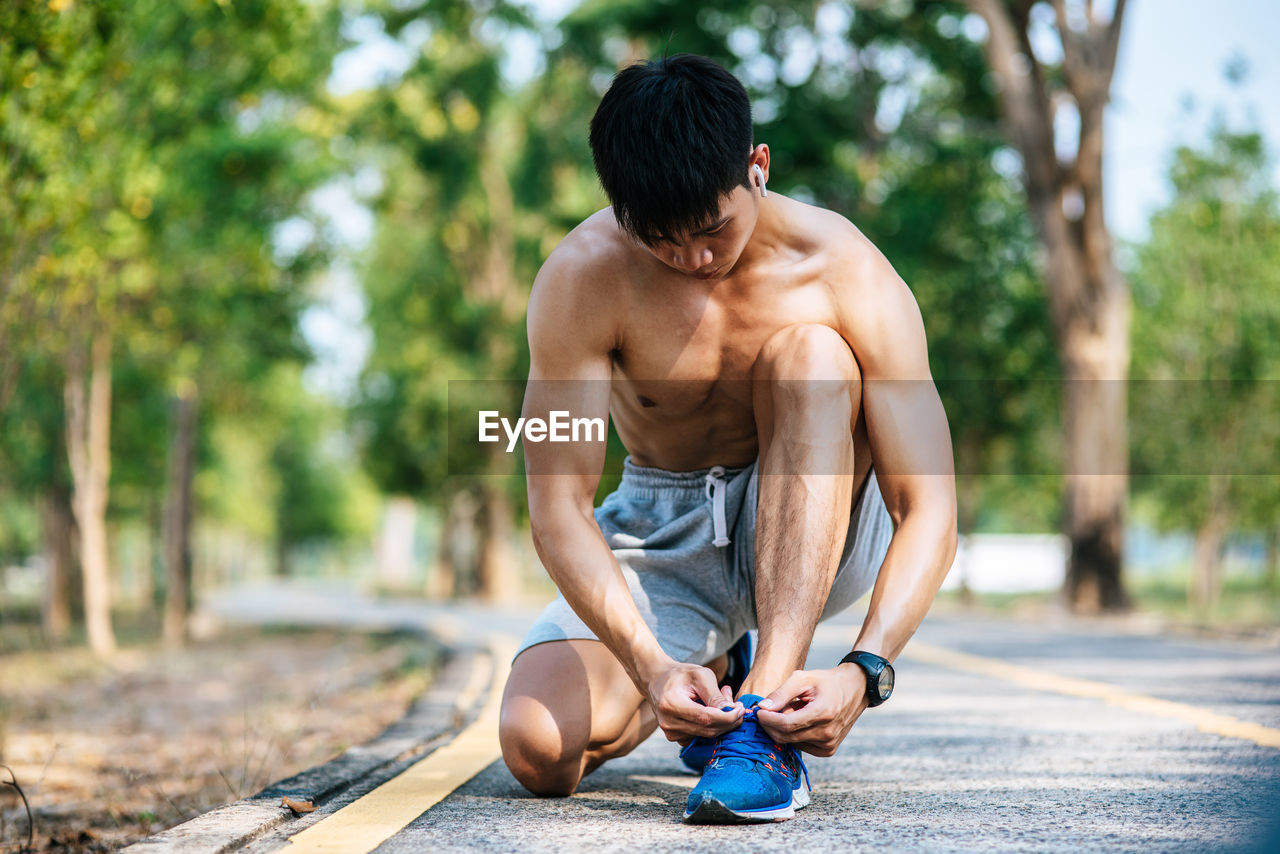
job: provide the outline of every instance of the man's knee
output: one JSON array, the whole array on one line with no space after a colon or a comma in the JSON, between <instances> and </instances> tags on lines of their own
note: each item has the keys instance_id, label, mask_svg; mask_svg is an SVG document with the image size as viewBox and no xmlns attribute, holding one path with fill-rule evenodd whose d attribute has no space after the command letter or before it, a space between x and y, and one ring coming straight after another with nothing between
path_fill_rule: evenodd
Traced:
<instances>
[{"instance_id":1,"label":"man's knee","mask_svg":"<svg viewBox=\"0 0 1280 854\"><path fill-rule=\"evenodd\" d=\"M753 367L753 378L760 380L832 380L846 382L860 380L861 376L856 360L847 342L838 332L829 326L808 323L790 325L774 333L763 345Z\"/></svg>"},{"instance_id":2,"label":"man's knee","mask_svg":"<svg viewBox=\"0 0 1280 854\"><path fill-rule=\"evenodd\" d=\"M507 697L502 706L499 729L500 742L504 761L515 779L532 793L541 796L566 796L572 794L581 779L584 753L587 745L587 734L574 732L572 727L556 720L551 711L543 704L527 696Z\"/></svg>"},{"instance_id":3,"label":"man's knee","mask_svg":"<svg viewBox=\"0 0 1280 854\"><path fill-rule=\"evenodd\" d=\"M502 705L499 734L504 759L514 778L536 795L565 796L573 792L583 776L604 760L627 753L637 741L637 712L644 702L619 663L601 642L590 640L572 640L536 644L520 654L513 663Z\"/></svg>"},{"instance_id":4,"label":"man's knee","mask_svg":"<svg viewBox=\"0 0 1280 854\"><path fill-rule=\"evenodd\" d=\"M753 399L758 412L772 419L788 412L802 417L821 416L822 421L835 417L854 426L860 410L862 393L860 370L849 345L833 328L819 324L796 324L782 329L772 335L762 348L753 368Z\"/></svg>"}]
</instances>

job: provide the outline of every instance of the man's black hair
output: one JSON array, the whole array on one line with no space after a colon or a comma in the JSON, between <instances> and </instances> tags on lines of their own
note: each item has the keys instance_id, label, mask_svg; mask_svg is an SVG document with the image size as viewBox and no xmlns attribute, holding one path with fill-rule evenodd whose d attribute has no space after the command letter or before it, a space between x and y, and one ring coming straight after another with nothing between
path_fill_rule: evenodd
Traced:
<instances>
[{"instance_id":1,"label":"man's black hair","mask_svg":"<svg viewBox=\"0 0 1280 854\"><path fill-rule=\"evenodd\" d=\"M679 54L662 59L634 64L618 72L596 111L590 125L589 139L597 174L613 206L615 217L624 230L645 243L702 228L717 216L720 198L740 185L750 186L747 166L752 146L750 100L741 83L719 64L702 56Z\"/></svg>"}]
</instances>

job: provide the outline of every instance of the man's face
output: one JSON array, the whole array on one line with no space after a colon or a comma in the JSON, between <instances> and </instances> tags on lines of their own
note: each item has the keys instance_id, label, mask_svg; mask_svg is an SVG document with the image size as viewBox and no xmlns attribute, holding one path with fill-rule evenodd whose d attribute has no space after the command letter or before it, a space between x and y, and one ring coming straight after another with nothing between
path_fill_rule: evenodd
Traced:
<instances>
[{"instance_id":1,"label":"man's face","mask_svg":"<svg viewBox=\"0 0 1280 854\"><path fill-rule=\"evenodd\" d=\"M681 273L705 280L722 277L730 272L740 257L755 227L758 218L759 192L740 185L729 194L721 198L718 216L697 230L687 234L667 235L654 235L651 245L646 246L649 252L669 267Z\"/></svg>"}]
</instances>

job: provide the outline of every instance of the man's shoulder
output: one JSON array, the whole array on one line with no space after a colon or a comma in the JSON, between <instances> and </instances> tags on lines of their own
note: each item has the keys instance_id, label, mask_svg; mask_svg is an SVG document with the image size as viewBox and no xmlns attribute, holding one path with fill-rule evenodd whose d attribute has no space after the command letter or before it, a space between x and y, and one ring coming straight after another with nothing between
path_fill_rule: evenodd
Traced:
<instances>
[{"instance_id":1,"label":"man's shoulder","mask_svg":"<svg viewBox=\"0 0 1280 854\"><path fill-rule=\"evenodd\" d=\"M864 368L875 368L900 340L901 334L914 329L920 325L919 309L910 289L871 239L846 217L828 209L807 205L798 218L824 260L825 278L831 290L840 328L847 337Z\"/></svg>"},{"instance_id":2,"label":"man's shoulder","mask_svg":"<svg viewBox=\"0 0 1280 854\"><path fill-rule=\"evenodd\" d=\"M587 218L564 237L546 259L534 287L563 289L578 291L584 288L594 290L618 278L634 259L634 247L619 228L611 208L605 208Z\"/></svg>"},{"instance_id":3,"label":"man's shoulder","mask_svg":"<svg viewBox=\"0 0 1280 854\"><path fill-rule=\"evenodd\" d=\"M824 256L831 270L838 273L835 277L842 290L872 291L887 287L899 287L902 283L892 266L872 240L849 219L838 212L814 205L797 202L793 222L795 227L803 232L811 250Z\"/></svg>"},{"instance_id":4,"label":"man's shoulder","mask_svg":"<svg viewBox=\"0 0 1280 854\"><path fill-rule=\"evenodd\" d=\"M561 240L545 261L535 280L530 294L528 315L531 338L560 341L569 330L579 343L612 347L617 341L619 320L627 304L626 272L636 261L610 210L606 208L586 219Z\"/></svg>"}]
</instances>

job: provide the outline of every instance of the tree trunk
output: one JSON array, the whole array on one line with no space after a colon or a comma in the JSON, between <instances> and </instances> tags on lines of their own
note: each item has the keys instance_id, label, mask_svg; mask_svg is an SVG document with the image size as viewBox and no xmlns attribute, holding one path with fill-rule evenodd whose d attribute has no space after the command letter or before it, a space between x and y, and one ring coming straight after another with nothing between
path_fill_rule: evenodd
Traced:
<instances>
[{"instance_id":1,"label":"tree trunk","mask_svg":"<svg viewBox=\"0 0 1280 854\"><path fill-rule=\"evenodd\" d=\"M80 534L80 561L83 574L86 629L91 650L102 657L114 653L116 646L111 620L110 570L105 517L110 472L111 332L101 326L92 335L91 364L87 366L82 347L73 347L69 355L65 389L67 428L67 446L73 482L72 508ZM88 398L85 394L86 373L89 379Z\"/></svg>"},{"instance_id":2,"label":"tree trunk","mask_svg":"<svg viewBox=\"0 0 1280 854\"><path fill-rule=\"evenodd\" d=\"M480 528L480 547L478 559L478 591L481 597L491 603L509 602L519 597L520 591L519 568L515 553L514 511L509 495L501 487L487 484L483 486L483 503Z\"/></svg>"},{"instance_id":3,"label":"tree trunk","mask_svg":"<svg viewBox=\"0 0 1280 854\"><path fill-rule=\"evenodd\" d=\"M1127 477L1120 473L1127 465L1126 391L1123 382L1101 378L1083 379L1069 370L1064 390L1066 422L1066 487L1065 529L1071 544L1066 580L1066 594L1073 609L1084 614L1123 609L1130 605L1121 577L1123 554L1123 512L1128 488Z\"/></svg>"},{"instance_id":4,"label":"tree trunk","mask_svg":"<svg viewBox=\"0 0 1280 854\"><path fill-rule=\"evenodd\" d=\"M450 499L437 542L436 558L429 583L429 592L434 598L449 599L470 592L476 551L476 536L478 504L473 494L467 488L454 492Z\"/></svg>"},{"instance_id":5,"label":"tree trunk","mask_svg":"<svg viewBox=\"0 0 1280 854\"><path fill-rule=\"evenodd\" d=\"M1045 275L1055 336L1064 370L1064 432L1067 494L1064 527L1071 544L1065 589L1073 608L1081 611L1116 610L1129 606L1122 581L1124 505L1128 490L1126 381L1128 372L1130 299L1128 287L1115 265L1112 244L1103 213L1103 118L1114 68L1126 0L1117 0L1110 22L1096 20L1092 4L1086 4L1084 29L1072 28L1063 0L1053 0L1062 47L1061 75L1065 88L1051 93L1048 82L1052 76L1036 61L1029 30L1032 0L967 0L969 7L984 18L989 31L985 46L989 65L999 81L999 101L1009 137L1022 155L1029 210L1046 253ZM1061 163L1055 145L1055 114L1068 101L1079 112L1080 128L1075 155L1071 163Z\"/></svg>"},{"instance_id":6,"label":"tree trunk","mask_svg":"<svg viewBox=\"0 0 1280 854\"><path fill-rule=\"evenodd\" d=\"M1228 493L1229 475L1214 474L1209 476L1209 505L1207 514L1196 533L1193 564L1188 593L1188 600L1193 610L1204 616L1211 614L1218 602L1221 592L1220 566L1223 547L1230 522Z\"/></svg>"},{"instance_id":7,"label":"tree trunk","mask_svg":"<svg viewBox=\"0 0 1280 854\"><path fill-rule=\"evenodd\" d=\"M441 601L451 600L455 596L457 571L454 565L451 550L448 543L449 516L447 513L440 530L440 538L437 544L436 554L427 582L427 594L429 598Z\"/></svg>"},{"instance_id":8,"label":"tree trunk","mask_svg":"<svg viewBox=\"0 0 1280 854\"><path fill-rule=\"evenodd\" d=\"M158 582L157 575L162 567L164 548L164 495L147 500L145 515L147 560L146 570L143 574L138 596L148 611L162 612L164 585Z\"/></svg>"},{"instance_id":9,"label":"tree trunk","mask_svg":"<svg viewBox=\"0 0 1280 854\"><path fill-rule=\"evenodd\" d=\"M166 579L163 635L166 646L181 647L187 639L187 624L192 605L192 551L191 547L192 503L197 400L194 387L174 396L169 404L172 420L166 479L166 499L163 524L164 560Z\"/></svg>"},{"instance_id":10,"label":"tree trunk","mask_svg":"<svg viewBox=\"0 0 1280 854\"><path fill-rule=\"evenodd\" d=\"M290 574L290 545L283 534L277 533L275 545L275 561L274 566L275 576L280 579L287 578Z\"/></svg>"},{"instance_id":11,"label":"tree trunk","mask_svg":"<svg viewBox=\"0 0 1280 854\"><path fill-rule=\"evenodd\" d=\"M1266 589L1273 591L1277 589L1277 582L1280 578L1280 528L1272 527L1266 532L1265 551L1264 585Z\"/></svg>"},{"instance_id":12,"label":"tree trunk","mask_svg":"<svg viewBox=\"0 0 1280 854\"><path fill-rule=\"evenodd\" d=\"M388 498L384 512L376 549L377 576L382 587L392 590L405 590L411 587L414 567L414 541L417 516L417 506L412 497L400 495Z\"/></svg>"},{"instance_id":13,"label":"tree trunk","mask_svg":"<svg viewBox=\"0 0 1280 854\"><path fill-rule=\"evenodd\" d=\"M42 626L46 638L52 642L64 641L70 632L73 610L73 601L78 602L80 597L75 596L76 585L81 581L76 564L75 553L77 548L75 525L68 491L63 486L55 486L43 495L39 503L46 560L45 582L42 603Z\"/></svg>"}]
</instances>

